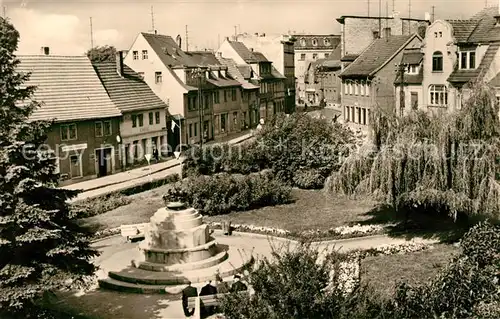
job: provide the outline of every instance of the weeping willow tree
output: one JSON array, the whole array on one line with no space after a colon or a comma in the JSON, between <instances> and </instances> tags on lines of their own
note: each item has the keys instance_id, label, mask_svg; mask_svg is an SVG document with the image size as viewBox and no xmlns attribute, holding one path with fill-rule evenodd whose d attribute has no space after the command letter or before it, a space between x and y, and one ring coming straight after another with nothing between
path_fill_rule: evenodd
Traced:
<instances>
[{"instance_id":1,"label":"weeping willow tree","mask_svg":"<svg viewBox=\"0 0 500 319\"><path fill-rule=\"evenodd\" d=\"M458 216L466 216L470 219L500 219L500 192L499 175L500 125L498 107L492 89L483 84L473 84L471 92L471 96L461 110L450 114L432 114L416 111L403 117L384 112L382 108L375 108L371 120L373 141L348 158L337 173L331 176L328 187L331 191L347 195L366 194L374 196L399 210L421 210L449 215L456 220Z\"/></svg>"}]
</instances>

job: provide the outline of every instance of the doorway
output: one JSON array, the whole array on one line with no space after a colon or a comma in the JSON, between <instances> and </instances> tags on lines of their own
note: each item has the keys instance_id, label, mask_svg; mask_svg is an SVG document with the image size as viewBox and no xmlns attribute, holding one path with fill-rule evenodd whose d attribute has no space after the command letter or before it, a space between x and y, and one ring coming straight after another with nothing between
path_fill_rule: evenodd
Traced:
<instances>
[{"instance_id":1,"label":"doorway","mask_svg":"<svg viewBox=\"0 0 500 319\"><path fill-rule=\"evenodd\" d=\"M112 173L112 168L111 157L112 149L110 148L105 148L103 149L99 149L95 150L96 154L96 158L98 162L97 165L97 176L100 177L106 176Z\"/></svg>"},{"instance_id":2,"label":"doorway","mask_svg":"<svg viewBox=\"0 0 500 319\"><path fill-rule=\"evenodd\" d=\"M82 177L82 176L81 155L79 154L75 155L71 155L69 158L70 160L70 170L71 178L77 178Z\"/></svg>"}]
</instances>

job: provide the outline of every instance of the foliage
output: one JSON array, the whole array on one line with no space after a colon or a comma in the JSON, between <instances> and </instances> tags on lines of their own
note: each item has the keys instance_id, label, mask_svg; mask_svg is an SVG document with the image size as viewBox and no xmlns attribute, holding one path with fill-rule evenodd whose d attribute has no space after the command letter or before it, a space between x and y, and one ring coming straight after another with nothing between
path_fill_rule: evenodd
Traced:
<instances>
[{"instance_id":1,"label":"foliage","mask_svg":"<svg viewBox=\"0 0 500 319\"><path fill-rule=\"evenodd\" d=\"M38 301L49 291L70 287L74 288L84 285L89 276L94 275L95 267L91 261L98 253L90 247L91 232L75 224L76 216L71 212L67 200L75 196L77 192L57 188L58 176L55 172L55 163L48 154L39 151L46 140L46 132L50 129L51 122L28 122L28 118L40 104L32 100L35 87L23 85L29 78L29 74L22 74L15 71L19 61L14 54L18 46L19 34L7 20L0 17L0 130L0 257L0 318L46 318L50 316L40 309Z\"/></svg>"},{"instance_id":2,"label":"foliage","mask_svg":"<svg viewBox=\"0 0 500 319\"><path fill-rule=\"evenodd\" d=\"M208 146L202 149L198 148L191 148L184 163L184 171L187 176L200 174L204 175L224 172L246 174L264 169L272 169L278 179L290 185L306 188L322 188L325 180L332 172L338 169L347 155L351 151L349 147L355 143L354 135L350 130L337 123L330 123L323 119L314 118L304 114L296 113L289 116L279 115L269 121L257 135L254 141L236 145Z\"/></svg>"},{"instance_id":3,"label":"foliage","mask_svg":"<svg viewBox=\"0 0 500 319\"><path fill-rule=\"evenodd\" d=\"M170 201L182 201L195 208L200 210L207 215L214 215L228 213L231 211L239 211L266 206L270 206L287 203L291 201L291 189L273 178L271 174L253 174L245 176L234 176L224 173L211 176L200 176L188 178L176 184L165 196L165 200Z\"/></svg>"},{"instance_id":4,"label":"foliage","mask_svg":"<svg viewBox=\"0 0 500 319\"><path fill-rule=\"evenodd\" d=\"M106 45L104 46L99 46L89 49L86 53L87 56L93 63L98 62L114 62L116 59L116 54L117 52L115 47Z\"/></svg>"},{"instance_id":5,"label":"foliage","mask_svg":"<svg viewBox=\"0 0 500 319\"><path fill-rule=\"evenodd\" d=\"M497 181L498 169L497 154L500 146L498 108L492 90L483 84L474 86L471 97L462 110L451 114L434 115L416 111L404 117L398 117L393 114L386 113L379 107L373 113L372 125L374 141L372 145L363 147L360 152L353 154L347 159L338 172L331 176L328 184L333 191L344 194L369 194L381 199L401 211L412 213L427 213L449 215L455 220L462 219L468 222L475 222L479 219L498 219L500 210L500 186Z\"/></svg>"},{"instance_id":6,"label":"foliage","mask_svg":"<svg viewBox=\"0 0 500 319\"><path fill-rule=\"evenodd\" d=\"M500 271L500 226L493 226L485 223L481 223L469 231L461 241L461 251L443 271L434 279L428 283L414 287L403 284L398 287L394 301L394 313L396 317L405 318L421 317L430 318L483 318L482 315L488 315L498 314L498 305L500 301L499 275Z\"/></svg>"},{"instance_id":7,"label":"foliage","mask_svg":"<svg viewBox=\"0 0 500 319\"><path fill-rule=\"evenodd\" d=\"M159 178L149 181L143 183L137 184L131 187L117 191L117 193L128 196L144 192L153 189L169 184L179 181L180 177L179 175L174 173L168 175L163 178Z\"/></svg>"},{"instance_id":8,"label":"foliage","mask_svg":"<svg viewBox=\"0 0 500 319\"><path fill-rule=\"evenodd\" d=\"M115 193L100 196L86 199L73 203L71 209L74 214L80 218L85 218L95 216L109 211L122 206L129 204L131 201L131 199L121 194Z\"/></svg>"}]
</instances>

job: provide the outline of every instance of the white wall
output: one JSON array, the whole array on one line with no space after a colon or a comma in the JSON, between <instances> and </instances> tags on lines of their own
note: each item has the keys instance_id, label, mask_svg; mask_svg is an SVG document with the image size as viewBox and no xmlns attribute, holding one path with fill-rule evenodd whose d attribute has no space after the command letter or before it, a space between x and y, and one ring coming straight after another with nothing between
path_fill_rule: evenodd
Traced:
<instances>
[{"instance_id":1,"label":"white wall","mask_svg":"<svg viewBox=\"0 0 500 319\"><path fill-rule=\"evenodd\" d=\"M180 114L184 117L184 95L187 91L175 76L173 72L167 67L163 63L140 33L129 50L124 60L124 63L135 71L144 73L144 80L150 87L164 102L168 104L170 114ZM155 72L162 72L162 83L155 83ZM142 60L142 50L148 50L148 60ZM139 55L139 60L133 60L133 51L138 51Z\"/></svg>"}]
</instances>

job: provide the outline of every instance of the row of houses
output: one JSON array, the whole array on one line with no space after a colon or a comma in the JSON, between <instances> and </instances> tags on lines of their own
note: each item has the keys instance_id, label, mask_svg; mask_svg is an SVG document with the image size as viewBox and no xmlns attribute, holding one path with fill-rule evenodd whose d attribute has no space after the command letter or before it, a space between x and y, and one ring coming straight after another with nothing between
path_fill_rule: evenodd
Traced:
<instances>
[{"instance_id":1,"label":"row of houses","mask_svg":"<svg viewBox=\"0 0 500 319\"><path fill-rule=\"evenodd\" d=\"M56 56L50 54L50 48L44 46L40 55L20 56L19 71L32 73L28 84L38 86L34 98L43 104L32 115L31 120L49 120L54 122L46 142L57 159L57 169L63 185L86 179L109 175L146 162L146 155L169 156L182 144L197 144L242 131L256 126L262 118L267 119L281 112L291 112L293 108L286 107L287 78L278 71L264 54L247 47L241 42L226 39L218 52L200 51L182 51L180 36L175 40L171 37L154 33L139 33L129 50L116 52L116 58L101 62L92 62L85 56Z\"/></svg>"}]
</instances>

